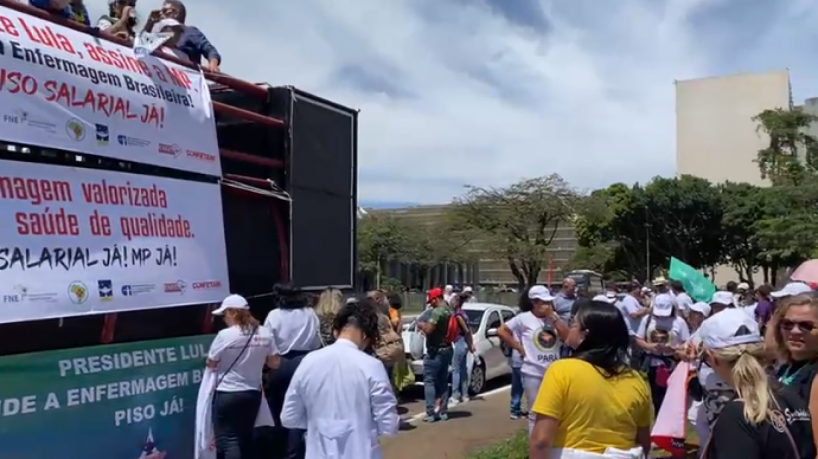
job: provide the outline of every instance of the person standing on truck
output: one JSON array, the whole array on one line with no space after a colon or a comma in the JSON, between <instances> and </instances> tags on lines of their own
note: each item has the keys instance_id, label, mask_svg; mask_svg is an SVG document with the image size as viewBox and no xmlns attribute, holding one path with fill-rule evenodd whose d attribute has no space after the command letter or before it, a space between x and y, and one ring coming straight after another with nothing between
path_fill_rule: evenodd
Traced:
<instances>
[{"instance_id":1,"label":"person standing on truck","mask_svg":"<svg viewBox=\"0 0 818 459\"><path fill-rule=\"evenodd\" d=\"M255 456L254 429L257 414L262 401L262 374L265 364L272 369L278 368L281 361L277 347L270 332L266 329L251 315L247 300L239 295L229 295L212 314L216 316L222 316L227 327L217 334L210 348L207 359L207 366L217 372L217 380L212 402L212 421L217 453L217 457L234 459L251 458Z\"/></svg>"}]
</instances>

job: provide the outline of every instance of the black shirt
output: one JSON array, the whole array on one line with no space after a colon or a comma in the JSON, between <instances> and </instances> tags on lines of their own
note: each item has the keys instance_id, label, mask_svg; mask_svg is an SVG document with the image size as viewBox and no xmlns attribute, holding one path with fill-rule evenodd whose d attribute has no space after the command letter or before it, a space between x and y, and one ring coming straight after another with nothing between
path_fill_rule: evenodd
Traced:
<instances>
[{"instance_id":1,"label":"black shirt","mask_svg":"<svg viewBox=\"0 0 818 459\"><path fill-rule=\"evenodd\" d=\"M747 422L743 415L744 401L737 400L726 403L723 408L714 426L706 453L707 459L815 459L816 454L811 427L811 419L807 404L798 395L788 388L775 389L775 397L781 410L775 410L770 419L756 425ZM798 452L797 456L788 437L784 425L788 429L794 439Z\"/></svg>"},{"instance_id":2,"label":"black shirt","mask_svg":"<svg viewBox=\"0 0 818 459\"><path fill-rule=\"evenodd\" d=\"M818 362L814 361L798 361L782 365L776 373L778 380L782 383L798 393L805 402L809 403L813 380L818 372Z\"/></svg>"}]
</instances>

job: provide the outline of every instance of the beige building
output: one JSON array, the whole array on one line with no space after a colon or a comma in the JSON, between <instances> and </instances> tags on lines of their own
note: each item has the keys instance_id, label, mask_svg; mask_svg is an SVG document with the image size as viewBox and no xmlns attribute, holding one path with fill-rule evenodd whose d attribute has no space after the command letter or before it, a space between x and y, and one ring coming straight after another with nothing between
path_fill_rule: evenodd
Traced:
<instances>
[{"instance_id":1,"label":"beige building","mask_svg":"<svg viewBox=\"0 0 818 459\"><path fill-rule=\"evenodd\" d=\"M755 161L758 151L768 146L769 138L757 129L758 123L751 119L766 109L792 108L792 101L790 79L788 69L761 73L750 73L680 81L676 81L676 175L686 174L705 178L714 183L730 182L745 182L761 186L768 185L767 181L762 179ZM716 268L715 283L720 285L737 278L737 274L729 265ZM760 273L754 281L761 282Z\"/></svg>"},{"instance_id":2,"label":"beige building","mask_svg":"<svg viewBox=\"0 0 818 459\"><path fill-rule=\"evenodd\" d=\"M451 267L443 273L439 283L493 285L515 286L518 282L511 273L507 261L495 258L486 248L486 244L478 239L467 243L466 250L474 255L476 263L464 270ZM561 279L561 267L567 263L576 249L577 244L573 227L567 226L558 229L554 239L547 250L551 258L551 279L554 283ZM376 211L390 214L399 218L411 219L417 222L432 224L441 221L448 205L424 205L397 209L385 209ZM540 283L548 283L548 266L546 265L538 278Z\"/></svg>"},{"instance_id":3,"label":"beige building","mask_svg":"<svg viewBox=\"0 0 818 459\"><path fill-rule=\"evenodd\" d=\"M705 178L715 183L730 181L765 185L759 174L758 165L754 162L758 151L769 145L766 136L757 130L757 123L751 119L766 109L787 108L792 107L789 71L783 70L761 73L751 73L680 81L676 81L676 152L677 174L687 174Z\"/></svg>"}]
</instances>

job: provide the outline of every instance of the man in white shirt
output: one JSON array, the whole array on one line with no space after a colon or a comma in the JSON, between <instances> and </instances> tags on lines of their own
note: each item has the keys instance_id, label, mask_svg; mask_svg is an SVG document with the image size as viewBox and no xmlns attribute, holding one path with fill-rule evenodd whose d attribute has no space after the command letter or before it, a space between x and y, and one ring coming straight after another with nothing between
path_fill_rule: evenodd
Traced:
<instances>
[{"instance_id":1,"label":"man in white shirt","mask_svg":"<svg viewBox=\"0 0 818 459\"><path fill-rule=\"evenodd\" d=\"M281 418L283 425L290 429L306 429L306 459L344 458L365 459L383 459L379 439L381 435L395 435L399 429L400 420L397 410L397 402L382 362L362 351L378 338L378 311L370 298L359 302L345 305L335 318L333 328L337 338L335 343L306 356L294 375L287 392Z\"/></svg>"},{"instance_id":2,"label":"man in white shirt","mask_svg":"<svg viewBox=\"0 0 818 459\"><path fill-rule=\"evenodd\" d=\"M670 282L672 294L674 292L678 311L678 312L683 318L687 318L690 308L694 302L692 298L687 294L683 285L680 281L674 280Z\"/></svg>"},{"instance_id":3,"label":"man in white shirt","mask_svg":"<svg viewBox=\"0 0 818 459\"><path fill-rule=\"evenodd\" d=\"M446 285L444 289L444 299L447 303L451 305L451 302L454 296L455 296L454 289L452 285Z\"/></svg>"}]
</instances>

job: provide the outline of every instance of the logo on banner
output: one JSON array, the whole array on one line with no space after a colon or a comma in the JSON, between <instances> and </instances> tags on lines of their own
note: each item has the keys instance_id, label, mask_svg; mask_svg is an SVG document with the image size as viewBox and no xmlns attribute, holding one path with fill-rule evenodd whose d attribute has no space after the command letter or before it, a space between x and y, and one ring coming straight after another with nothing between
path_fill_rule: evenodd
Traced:
<instances>
[{"instance_id":1,"label":"logo on banner","mask_svg":"<svg viewBox=\"0 0 818 459\"><path fill-rule=\"evenodd\" d=\"M181 154L182 150L179 146L175 144L171 144L159 143L158 148L158 152L162 154L173 155L171 156L177 157Z\"/></svg>"},{"instance_id":2,"label":"logo on banner","mask_svg":"<svg viewBox=\"0 0 818 459\"><path fill-rule=\"evenodd\" d=\"M134 52L137 58L143 59L162 46L166 42L173 37L173 33L167 32L149 33L151 32L143 32L135 36L133 44Z\"/></svg>"},{"instance_id":3,"label":"logo on banner","mask_svg":"<svg viewBox=\"0 0 818 459\"><path fill-rule=\"evenodd\" d=\"M151 142L147 140L135 137L124 135L117 135L117 141L120 145L128 147L144 147L149 146Z\"/></svg>"},{"instance_id":4,"label":"logo on banner","mask_svg":"<svg viewBox=\"0 0 818 459\"><path fill-rule=\"evenodd\" d=\"M83 282L75 281L69 284L68 291L69 299L76 304L82 304L86 302L88 298L88 290L87 286Z\"/></svg>"},{"instance_id":5,"label":"logo on banner","mask_svg":"<svg viewBox=\"0 0 818 459\"><path fill-rule=\"evenodd\" d=\"M110 140L109 129L108 125L100 124L95 124L96 136L96 140L98 145L103 146L107 146Z\"/></svg>"},{"instance_id":6,"label":"logo on banner","mask_svg":"<svg viewBox=\"0 0 818 459\"><path fill-rule=\"evenodd\" d=\"M29 113L23 110L19 110L14 112L5 114L3 116L3 122L5 123L18 125L48 131L52 133L56 132L56 124L32 118Z\"/></svg>"},{"instance_id":7,"label":"logo on banner","mask_svg":"<svg viewBox=\"0 0 818 459\"><path fill-rule=\"evenodd\" d=\"M211 280L207 281L196 282L192 283L192 290L204 290L217 289L222 287L222 283L217 280Z\"/></svg>"},{"instance_id":8,"label":"logo on banner","mask_svg":"<svg viewBox=\"0 0 818 459\"><path fill-rule=\"evenodd\" d=\"M143 294L152 293L155 289L155 284L133 284L131 285L125 285L121 287L121 291L122 295L127 297L131 296L135 296Z\"/></svg>"},{"instance_id":9,"label":"logo on banner","mask_svg":"<svg viewBox=\"0 0 818 459\"><path fill-rule=\"evenodd\" d=\"M176 281L178 282L172 283L168 283L164 284L164 291L167 293L181 293L183 294L186 290L187 286L185 282L181 280Z\"/></svg>"},{"instance_id":10,"label":"logo on banner","mask_svg":"<svg viewBox=\"0 0 818 459\"><path fill-rule=\"evenodd\" d=\"M83 122L76 118L70 118L66 124L66 134L73 140L77 141L81 141L85 138L86 132L85 126Z\"/></svg>"},{"instance_id":11,"label":"logo on banner","mask_svg":"<svg viewBox=\"0 0 818 459\"><path fill-rule=\"evenodd\" d=\"M216 156L208 153L192 150L186 150L186 156L198 160L208 162L216 162Z\"/></svg>"},{"instance_id":12,"label":"logo on banner","mask_svg":"<svg viewBox=\"0 0 818 459\"><path fill-rule=\"evenodd\" d=\"M159 450L156 446L152 433L152 429L149 429L148 436L143 446L142 451L138 459L163 459L167 456L167 452L163 452Z\"/></svg>"},{"instance_id":13,"label":"logo on banner","mask_svg":"<svg viewBox=\"0 0 818 459\"><path fill-rule=\"evenodd\" d=\"M98 291L99 297L101 301L112 301L114 298L113 285L111 280L98 280Z\"/></svg>"}]
</instances>

